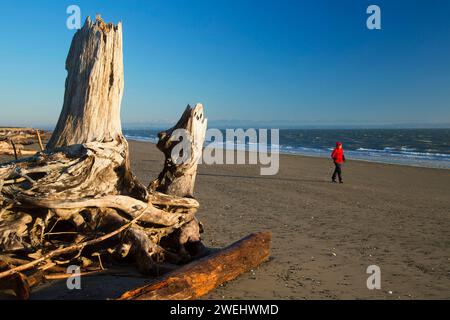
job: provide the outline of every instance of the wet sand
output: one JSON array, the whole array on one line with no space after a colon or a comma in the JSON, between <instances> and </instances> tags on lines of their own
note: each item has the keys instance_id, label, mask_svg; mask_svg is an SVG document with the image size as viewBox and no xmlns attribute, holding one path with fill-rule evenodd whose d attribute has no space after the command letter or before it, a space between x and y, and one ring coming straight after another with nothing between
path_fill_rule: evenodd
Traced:
<instances>
[{"instance_id":1,"label":"wet sand","mask_svg":"<svg viewBox=\"0 0 450 320\"><path fill-rule=\"evenodd\" d=\"M206 246L223 247L253 232L268 230L273 232L273 245L271 259L252 272L243 275L208 294L205 299L412 299L450 298L450 170L445 170L383 164L348 160L344 166L344 184L332 184L329 179L334 167L329 159L288 155L280 155L280 172L274 176L260 176L258 165L200 165L196 186L196 197L202 205L197 215L206 228L203 237ZM111 298L149 280L137 277L100 276L83 278L83 290L67 291L64 282L41 287L33 295L34 299ZM130 141L132 169L144 184L156 177L162 167L163 157L153 144ZM369 290L366 285L368 265L378 265L381 270L381 290Z\"/></svg>"}]
</instances>

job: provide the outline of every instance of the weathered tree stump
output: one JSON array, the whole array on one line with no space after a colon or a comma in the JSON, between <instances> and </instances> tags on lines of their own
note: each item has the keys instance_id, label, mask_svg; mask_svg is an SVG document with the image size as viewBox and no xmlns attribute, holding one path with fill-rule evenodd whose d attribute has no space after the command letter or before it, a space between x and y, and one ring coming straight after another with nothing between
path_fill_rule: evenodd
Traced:
<instances>
[{"instance_id":1,"label":"weathered tree stump","mask_svg":"<svg viewBox=\"0 0 450 320\"><path fill-rule=\"evenodd\" d=\"M122 25L105 24L98 16L95 21L87 19L83 27L74 35L66 63L67 75L63 107L57 125L44 150L39 136L41 151L30 157L0 164L0 290L6 288L13 289L20 298L28 298L31 288L44 279L61 279L61 274L50 276L45 273L54 271L61 272L61 267L70 264L91 266L95 257L106 256L112 259L124 259L134 262L143 273L156 274L184 266L156 283L124 294L122 299L185 299L199 297L219 284L229 280L268 259L271 233L261 233L244 239L228 248L191 263L195 259L205 255L207 251L201 242L202 226L195 216L200 204L193 198L198 161L202 153L207 124L202 105L188 106L175 126L160 133L157 146L165 155L164 167L158 177L146 187L131 173L128 144L122 133L120 119L120 108L124 85L122 50ZM91 268L85 274L99 271Z\"/></svg>"},{"instance_id":2,"label":"weathered tree stump","mask_svg":"<svg viewBox=\"0 0 450 320\"><path fill-rule=\"evenodd\" d=\"M175 128L186 128L186 138L192 142L192 155L186 162L173 164L169 160L169 150L179 142L170 138L172 129L161 135L159 147L166 154L166 163L159 178L148 188L138 181L130 169L128 145L122 133L120 119L120 108L124 85L122 53L122 25L105 24L98 16L95 21L87 19L83 27L74 35L66 63L67 75L63 107L56 128L44 150L31 157L0 165L0 260L8 260L9 267L0 271L0 281L18 272L33 271L45 264L77 263L82 257L89 258L94 251L117 258L134 261L142 272L155 274L163 270L165 265L185 263L203 253L200 237L201 228L194 216L200 204L193 198L197 161L204 139L206 127L202 106L188 107ZM13 263L18 259L26 259L28 263Z\"/></svg>"},{"instance_id":3,"label":"weathered tree stump","mask_svg":"<svg viewBox=\"0 0 450 320\"><path fill-rule=\"evenodd\" d=\"M116 26L111 23L106 24L98 17L94 23L88 17L83 27L74 36L66 62L67 76L65 86L64 104L57 124L52 136L47 144L48 149L76 144L95 142L104 142L121 141L122 134L120 116L120 107L123 94L124 84L122 43L122 26L120 22Z\"/></svg>"}]
</instances>

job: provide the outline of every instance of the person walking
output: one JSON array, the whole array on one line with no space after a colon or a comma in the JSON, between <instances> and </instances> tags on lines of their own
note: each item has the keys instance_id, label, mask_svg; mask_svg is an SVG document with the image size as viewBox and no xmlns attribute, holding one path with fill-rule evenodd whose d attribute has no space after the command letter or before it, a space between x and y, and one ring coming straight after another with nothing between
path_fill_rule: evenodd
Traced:
<instances>
[{"instance_id":1,"label":"person walking","mask_svg":"<svg viewBox=\"0 0 450 320\"><path fill-rule=\"evenodd\" d=\"M335 169L332 176L332 182L336 183L336 175L339 179L339 183L343 183L342 174L342 165L345 160L344 152L343 148L342 143L338 142L336 142L336 146L334 150L333 150L331 154L331 159L332 157L335 167Z\"/></svg>"}]
</instances>

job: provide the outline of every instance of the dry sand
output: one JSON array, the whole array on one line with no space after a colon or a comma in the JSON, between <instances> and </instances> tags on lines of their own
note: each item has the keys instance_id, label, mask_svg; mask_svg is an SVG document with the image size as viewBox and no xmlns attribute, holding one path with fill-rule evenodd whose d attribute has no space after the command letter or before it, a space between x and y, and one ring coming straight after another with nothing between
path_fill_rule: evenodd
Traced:
<instances>
[{"instance_id":1,"label":"dry sand","mask_svg":"<svg viewBox=\"0 0 450 320\"><path fill-rule=\"evenodd\" d=\"M196 186L196 196L202 205L197 215L205 227L204 240L207 245L217 247L225 246L252 232L267 230L273 231L272 259L251 273L244 275L209 294L206 298L267 299L275 298L287 299L424 298L450 298L450 170L444 170L354 161L348 160L344 166L344 184L332 184L329 179L334 168L330 159L289 155L280 155L280 170L276 176L261 176L257 165L200 165ZM131 141L131 154L133 170L144 182L159 174L163 157L153 144ZM366 270L369 265L378 265L381 269L381 290L368 290L366 284L367 277Z\"/></svg>"},{"instance_id":2,"label":"dry sand","mask_svg":"<svg viewBox=\"0 0 450 320\"><path fill-rule=\"evenodd\" d=\"M195 194L201 205L198 216L205 226L204 243L212 247L223 247L253 232L269 229L273 234L273 245L271 259L252 272L245 274L217 289L204 298L209 299L385 299L450 298L450 170L433 169L373 163L348 160L343 168L345 184L331 184L332 163L328 159L280 154L280 172L275 176L260 176L258 165L200 165ZM120 292L145 283L148 279L104 276L83 278L83 290L68 291L63 283L43 287L34 294L33 298L101 298L117 296ZM163 157L153 144L131 141L130 146L133 172L145 183L156 177L162 167ZM368 290L366 269L370 264L381 267L381 290Z\"/></svg>"}]
</instances>

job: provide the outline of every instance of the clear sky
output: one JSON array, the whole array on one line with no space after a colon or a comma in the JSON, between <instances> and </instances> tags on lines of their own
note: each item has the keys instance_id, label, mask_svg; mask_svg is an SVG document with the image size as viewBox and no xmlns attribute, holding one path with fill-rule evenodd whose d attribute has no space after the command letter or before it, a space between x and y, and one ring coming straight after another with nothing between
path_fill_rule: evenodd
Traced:
<instances>
[{"instance_id":1,"label":"clear sky","mask_svg":"<svg viewBox=\"0 0 450 320\"><path fill-rule=\"evenodd\" d=\"M369 123L450 123L450 0L419 1L382 0L364 1L349 0L329 1L202 0L126 1L72 1L0 1L0 125L51 125L55 123L62 106L66 72L64 68L65 60L74 31L66 28L66 7L74 3L81 8L82 20L99 12L107 22L123 21L125 92L122 107L123 123L173 121L180 115L187 103L203 102L209 120L249 120L269 122L348 124ZM366 25L366 9L372 3L381 7L381 30L367 30Z\"/></svg>"}]
</instances>

